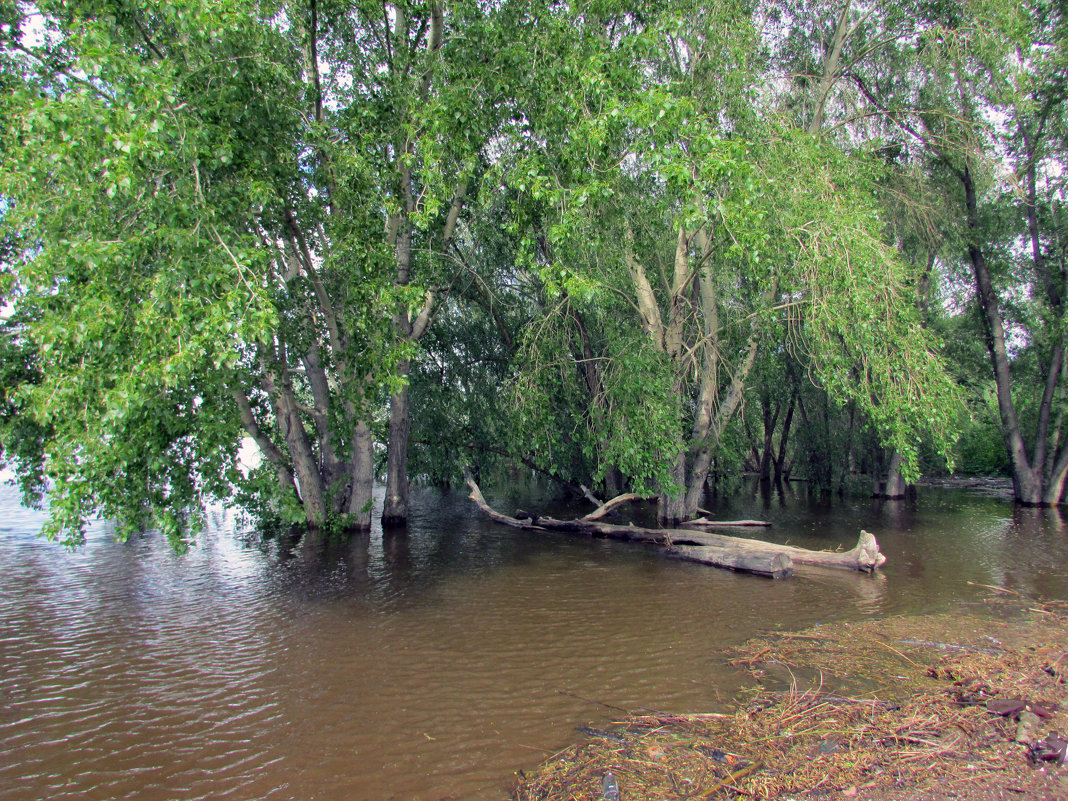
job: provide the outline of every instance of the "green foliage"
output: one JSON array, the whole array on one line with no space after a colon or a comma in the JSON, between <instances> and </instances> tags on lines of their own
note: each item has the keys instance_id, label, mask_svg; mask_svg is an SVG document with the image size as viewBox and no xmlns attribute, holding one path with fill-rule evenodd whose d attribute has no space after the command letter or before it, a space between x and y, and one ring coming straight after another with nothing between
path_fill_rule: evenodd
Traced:
<instances>
[{"instance_id":1,"label":"green foliage","mask_svg":"<svg viewBox=\"0 0 1068 801\"><path fill-rule=\"evenodd\" d=\"M34 350L24 337L22 323L17 315L0 321L0 465L14 467L24 502L34 507L39 506L48 487L42 470L44 446L49 437L50 431L26 413L25 404L18 391L19 387L40 382L40 374L37 368Z\"/></svg>"},{"instance_id":2,"label":"green foliage","mask_svg":"<svg viewBox=\"0 0 1068 801\"><path fill-rule=\"evenodd\" d=\"M799 158L794 161L799 177L811 189L822 176L824 183L818 196L823 204L822 214L797 227L800 249L799 267L805 272L807 306L803 312L805 345L814 358L814 372L833 397L857 403L875 429L884 445L902 454L902 474L911 482L918 477L920 446L926 434L933 436L938 452L950 461L961 400L949 376L945 360L938 355L939 342L922 323L917 304L915 270L878 236L881 225L872 190L872 177L864 175L865 164L856 154L848 161L822 147L815 170ZM828 163L838 170L826 170Z\"/></svg>"},{"instance_id":3,"label":"green foliage","mask_svg":"<svg viewBox=\"0 0 1068 801\"><path fill-rule=\"evenodd\" d=\"M695 464L733 470L747 452L760 405L806 398L813 427L797 434L796 449L815 472L835 454L894 449L912 480L930 449L952 464L962 396L987 415L985 355L971 314L944 320L938 288L972 281L964 253L982 243L1016 347L1017 399L1023 429L1052 431L1040 388L1064 340L1063 305L1049 278L1063 277L1063 39L1060 8L1040 1L1009 10L994 2L910 4L863 12L826 3L656 2L637 9L616 3L315 3L185 0L159 3L41 2L0 5L0 188L4 250L0 292L11 305L0 340L0 442L30 498L52 483L50 534L76 544L88 517L115 517L120 534L155 526L183 548L207 499L236 497L267 519L343 526L351 518L360 424L382 433L386 398L411 386L413 471L434 481L454 481L461 461L516 459L571 484L591 483L679 497L704 480ZM1047 260L1020 257L1030 231L1021 188L1035 164L1042 174L1033 216ZM971 424L958 451L963 467L994 463L989 427ZM230 458L245 435L256 437L270 463L243 478ZM965 171L980 198L972 220L960 214ZM31 36L26 15L33 12L45 31ZM1051 43L1035 50L1029 37L1037 30Z\"/></svg>"},{"instance_id":4,"label":"green foliage","mask_svg":"<svg viewBox=\"0 0 1068 801\"><path fill-rule=\"evenodd\" d=\"M225 497L234 474L225 454L233 453L239 436L236 415L225 399L225 381L238 370L252 344L265 341L278 316L262 277L266 261L245 221L285 167L286 122L268 111L261 88L287 76L285 65L264 57L279 49L263 26L227 7L172 7L174 35L190 40L182 68L152 62L124 45L117 21L87 5L62 10L41 4L58 46L40 49L20 63L24 81L7 101L0 193L12 199L2 221L17 244L8 264L18 281L15 295L24 343L35 352L35 379L11 386L23 419L48 432L38 466L53 484L46 534L77 544L90 513L117 518L119 536L157 524L177 547L196 528L200 503L205 494ZM225 28L230 59L212 59L202 49Z\"/></svg>"},{"instance_id":5,"label":"green foliage","mask_svg":"<svg viewBox=\"0 0 1068 801\"><path fill-rule=\"evenodd\" d=\"M1011 468L997 418L996 403L984 409L985 415L978 417L969 417L962 426L962 432L955 449L956 454L955 461L957 471L964 475L987 476L1009 476Z\"/></svg>"},{"instance_id":6,"label":"green foliage","mask_svg":"<svg viewBox=\"0 0 1068 801\"><path fill-rule=\"evenodd\" d=\"M514 452L531 454L529 458L542 469L574 485L590 481L600 484L610 469L621 471L635 492L649 494L673 483L669 468L682 445L682 433L674 393L672 372L663 355L654 351L635 328L612 314L614 304L599 303L581 304L568 298L560 302L580 308L581 329L570 314L561 309L528 328L517 355L518 369L507 388L509 431ZM591 392L589 380L599 381L597 393ZM596 370L597 379L592 379L589 370Z\"/></svg>"},{"instance_id":7,"label":"green foliage","mask_svg":"<svg viewBox=\"0 0 1068 801\"><path fill-rule=\"evenodd\" d=\"M561 84L569 102L537 119L533 139L546 144L519 152L509 183L532 206L535 230L529 236L527 269L536 270L550 301L561 297L611 308L619 296L637 299L639 315L595 346L596 357L614 364L613 341L637 341L637 330L646 330L645 345L667 357L657 404L674 406L672 426L661 429L660 442L675 442L693 452L718 445L713 434L681 444L692 427L705 376L715 384L715 408L737 403L736 389L744 387L750 336L774 350L776 339L811 361L811 373L838 401L856 403L884 444L902 453L908 478L917 475L920 443L932 436L940 453L950 455L959 405L935 336L923 327L916 306L917 273L889 246L875 196L882 174L876 161L863 151L850 152L802 131L747 89L758 81L757 38L744 9L727 4L706 4L696 16L670 8L608 41L581 34L562 44L563 64L595 64L600 78ZM591 400L567 361L531 354L517 393L533 407L518 423L525 436L545 438L538 446L555 464L579 463L569 452L578 438L555 414L573 422ZM672 451L640 437L626 446L613 445L619 428L602 426L600 457L638 446L649 449L641 461L664 465L659 480L664 487ZM703 263L712 306L697 308L697 271L679 273L676 245L681 232L693 237L684 258ZM576 347L558 339L575 335L548 321L565 316L560 303L546 308L545 338L556 337L554 353L575 353ZM637 54L654 66L646 73L626 69ZM604 462L586 463L583 470L602 475ZM646 290L635 272L636 263L653 284ZM554 375L553 392L534 375ZM711 337L714 356L700 355Z\"/></svg>"}]
</instances>

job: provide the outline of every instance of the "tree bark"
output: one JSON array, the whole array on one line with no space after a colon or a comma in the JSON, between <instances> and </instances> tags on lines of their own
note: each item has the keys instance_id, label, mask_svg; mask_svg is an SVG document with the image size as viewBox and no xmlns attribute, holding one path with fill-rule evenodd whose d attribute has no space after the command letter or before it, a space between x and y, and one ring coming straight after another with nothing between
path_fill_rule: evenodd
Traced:
<instances>
[{"instance_id":1,"label":"tree bark","mask_svg":"<svg viewBox=\"0 0 1068 801\"><path fill-rule=\"evenodd\" d=\"M661 491L658 497L657 520L660 525L675 525L692 516L687 514L685 492L681 489L672 494ZM686 451L680 449L673 462L671 474L673 480L679 488L686 488Z\"/></svg>"},{"instance_id":2,"label":"tree bark","mask_svg":"<svg viewBox=\"0 0 1068 801\"><path fill-rule=\"evenodd\" d=\"M875 496L890 500L896 500L903 499L906 494L906 485L900 472L901 454L895 449L891 456L886 472L885 479L881 484L880 490Z\"/></svg>"},{"instance_id":3,"label":"tree bark","mask_svg":"<svg viewBox=\"0 0 1068 801\"><path fill-rule=\"evenodd\" d=\"M268 390L275 410L276 422L285 439L308 524L315 527L321 525L327 521L327 507L321 475L297 405L287 378L283 377L277 381L273 377L267 376Z\"/></svg>"},{"instance_id":4,"label":"tree bark","mask_svg":"<svg viewBox=\"0 0 1068 801\"><path fill-rule=\"evenodd\" d=\"M597 509L593 512L580 519L590 521L598 520L610 513L617 506L627 503L643 500L643 497L633 493L626 493L614 497L606 502L599 504Z\"/></svg>"},{"instance_id":5,"label":"tree bark","mask_svg":"<svg viewBox=\"0 0 1068 801\"><path fill-rule=\"evenodd\" d=\"M408 516L409 486L407 471L407 461L410 420L408 388L406 382L404 388L390 397L390 410L387 459L386 494L382 516L382 526L397 526L406 524ZM409 362L405 359L399 366L398 371L403 380L407 381L410 368Z\"/></svg>"},{"instance_id":6,"label":"tree bark","mask_svg":"<svg viewBox=\"0 0 1068 801\"><path fill-rule=\"evenodd\" d=\"M814 111L808 127L808 133L815 135L822 129L827 102L834 84L840 76L838 70L840 58L845 42L853 31L848 26L851 7L851 0L846 0L839 17L835 32L823 62L823 73L817 93Z\"/></svg>"},{"instance_id":7,"label":"tree bark","mask_svg":"<svg viewBox=\"0 0 1068 801\"><path fill-rule=\"evenodd\" d=\"M353 432L351 486L348 511L350 526L360 530L369 530L371 526L374 469L373 458L373 441L370 429L366 422L358 421Z\"/></svg>"},{"instance_id":8,"label":"tree bark","mask_svg":"<svg viewBox=\"0 0 1068 801\"><path fill-rule=\"evenodd\" d=\"M784 420L778 449L775 459L775 470L776 480L789 480L789 471L787 461L787 447L795 408L797 401L797 393L795 389L791 394L790 400Z\"/></svg>"},{"instance_id":9,"label":"tree bark","mask_svg":"<svg viewBox=\"0 0 1068 801\"><path fill-rule=\"evenodd\" d=\"M767 481L771 480L772 467L774 460L774 449L773 436L781 409L779 405L775 405L773 411L770 399L765 394L762 398L762 413L764 433L763 447L758 466L758 476L761 481Z\"/></svg>"}]
</instances>

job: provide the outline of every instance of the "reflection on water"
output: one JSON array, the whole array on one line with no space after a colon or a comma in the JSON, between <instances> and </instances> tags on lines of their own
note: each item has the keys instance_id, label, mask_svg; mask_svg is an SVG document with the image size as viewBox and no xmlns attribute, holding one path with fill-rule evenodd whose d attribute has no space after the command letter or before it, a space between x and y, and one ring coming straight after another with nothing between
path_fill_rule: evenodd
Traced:
<instances>
[{"instance_id":1,"label":"reflection on water","mask_svg":"<svg viewBox=\"0 0 1068 801\"><path fill-rule=\"evenodd\" d=\"M831 620L942 609L986 593L979 584L999 585L1031 597L1065 597L1066 525L1058 511L1025 509L952 491L926 490L913 501L817 503L783 490L717 499L716 516L769 518L768 538L809 547L852 547L861 527L876 533L890 562L879 577L811 569L789 581L773 582L663 558L635 545L513 531L481 519L461 495L418 494L411 530L345 538L264 541L234 533L227 515L183 558L152 536L117 545L99 528L76 554L35 539L42 518L17 506L10 487L0 490L0 664L0 785L5 799L376 799L505 798L512 770L530 766L575 738L574 725L604 719L612 712L583 698L629 708L705 711L722 707L742 680L725 662L725 650L759 629L797 628Z\"/></svg>"}]
</instances>

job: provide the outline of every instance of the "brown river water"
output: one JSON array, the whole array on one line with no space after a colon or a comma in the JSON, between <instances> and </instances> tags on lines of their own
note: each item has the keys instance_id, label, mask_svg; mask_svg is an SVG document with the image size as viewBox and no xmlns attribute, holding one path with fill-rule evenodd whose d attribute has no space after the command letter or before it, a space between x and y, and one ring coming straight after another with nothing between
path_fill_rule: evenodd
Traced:
<instances>
[{"instance_id":1,"label":"brown river water","mask_svg":"<svg viewBox=\"0 0 1068 801\"><path fill-rule=\"evenodd\" d=\"M462 494L419 490L408 534L372 534L334 543L278 541L237 533L232 516L220 511L191 552L179 558L156 536L117 544L99 524L75 553L36 538L43 517L18 506L13 489L0 486L0 797L6 801L49 799L273 799L361 801L507 798L514 771L531 767L579 737L576 725L598 725L618 714L604 705L691 713L723 709L746 678L727 665L728 649L759 630L804 628L824 622L943 610L990 594L974 584L1000 585L1034 598L1068 598L1068 530L1059 512L1024 509L958 490L922 489L918 499L901 502L849 500L826 504L791 494L748 492L712 507L720 518L761 517L775 523L762 536L814 548L852 547L861 527L876 533L889 562L879 576L817 571L778 582L670 560L638 545L509 530L483 519ZM487 493L492 503L576 514L518 489L510 498Z\"/></svg>"}]
</instances>

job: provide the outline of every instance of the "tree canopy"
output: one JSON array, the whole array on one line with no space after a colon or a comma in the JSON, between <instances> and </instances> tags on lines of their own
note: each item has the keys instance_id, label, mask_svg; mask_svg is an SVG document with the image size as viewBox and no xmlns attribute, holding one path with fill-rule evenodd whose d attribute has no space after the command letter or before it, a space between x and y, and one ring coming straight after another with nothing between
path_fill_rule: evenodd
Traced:
<instances>
[{"instance_id":1,"label":"tree canopy","mask_svg":"<svg viewBox=\"0 0 1068 801\"><path fill-rule=\"evenodd\" d=\"M950 463L963 400L993 391L1021 501L1058 501L1068 462L1059 423L1063 408L1063 29L1058 8L1039 3L1001 10L971 2L882 9L810 3L801 11L771 2L657 2L637 10L613 3L253 1L39 2L0 6L3 126L0 132L4 308L0 442L29 494L50 488L50 534L76 544L90 516L115 517L122 533L158 526L180 547L196 529L205 501L239 496L267 516L315 525L369 526L375 476L386 478L385 522L404 522L410 478L450 479L463 463L520 462L573 487L658 494L664 521L692 516L711 477L742 469L753 439L746 404L764 409L757 459L785 471L789 448L810 447L821 397L867 433L863 461L914 478L934 452ZM988 340L988 377L976 378L946 359L962 325ZM243 438L257 443L263 464L245 476L233 459ZM1043 391L1032 397L1012 375L1038 374ZM974 286L957 309L951 290ZM795 413L805 433L788 440ZM1042 489L1026 490L1029 469Z\"/></svg>"}]
</instances>

